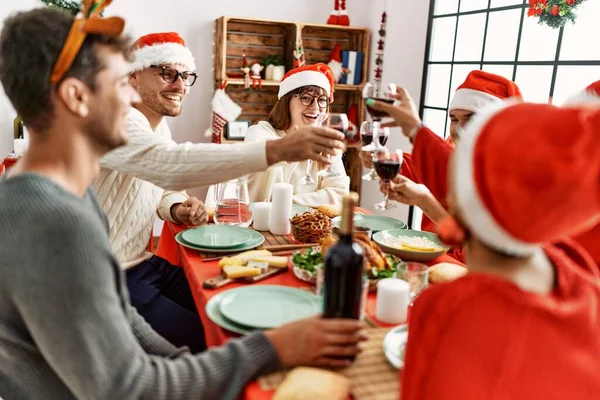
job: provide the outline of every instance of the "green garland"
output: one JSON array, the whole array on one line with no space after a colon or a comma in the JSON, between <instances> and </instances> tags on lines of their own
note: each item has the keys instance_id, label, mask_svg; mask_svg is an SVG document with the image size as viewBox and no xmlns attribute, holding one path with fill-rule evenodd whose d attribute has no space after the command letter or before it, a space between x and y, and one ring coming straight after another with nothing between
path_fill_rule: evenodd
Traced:
<instances>
[{"instance_id":1,"label":"green garland","mask_svg":"<svg viewBox=\"0 0 600 400\"><path fill-rule=\"evenodd\" d=\"M584 0L529 0L529 5L528 16L538 17L538 23L553 28L563 28L567 22L575 23L576 18L575 10Z\"/></svg>"},{"instance_id":2,"label":"green garland","mask_svg":"<svg viewBox=\"0 0 600 400\"><path fill-rule=\"evenodd\" d=\"M48 6L57 8L68 12L73 15L77 15L81 10L81 1L67 0L40 0Z\"/></svg>"}]
</instances>

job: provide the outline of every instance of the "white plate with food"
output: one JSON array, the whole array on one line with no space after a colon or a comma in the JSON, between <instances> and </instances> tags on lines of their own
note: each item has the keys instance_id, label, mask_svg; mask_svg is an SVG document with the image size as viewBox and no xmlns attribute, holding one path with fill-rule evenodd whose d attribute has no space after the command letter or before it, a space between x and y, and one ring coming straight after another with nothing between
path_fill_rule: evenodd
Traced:
<instances>
[{"instance_id":1,"label":"white plate with food","mask_svg":"<svg viewBox=\"0 0 600 400\"><path fill-rule=\"evenodd\" d=\"M386 357L391 364L397 369L402 369L404 366L404 362L407 339L408 339L408 324L402 324L389 331L385 337L383 343L383 350Z\"/></svg>"}]
</instances>

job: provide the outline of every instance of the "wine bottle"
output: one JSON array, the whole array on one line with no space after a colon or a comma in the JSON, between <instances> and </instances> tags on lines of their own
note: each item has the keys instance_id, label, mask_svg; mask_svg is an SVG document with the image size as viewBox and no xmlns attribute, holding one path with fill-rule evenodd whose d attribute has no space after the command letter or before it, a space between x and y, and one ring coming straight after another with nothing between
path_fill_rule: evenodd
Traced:
<instances>
[{"instance_id":1,"label":"wine bottle","mask_svg":"<svg viewBox=\"0 0 600 400\"><path fill-rule=\"evenodd\" d=\"M24 125L22 120L20 116L18 116L13 120L14 139L23 139L24 137Z\"/></svg>"},{"instance_id":2,"label":"wine bottle","mask_svg":"<svg viewBox=\"0 0 600 400\"><path fill-rule=\"evenodd\" d=\"M323 309L323 317L328 318L346 318L359 319L361 312L361 299L363 283L364 255L361 246L353 241L353 212L358 200L358 194L350 193L343 198L342 216L338 242L329 249L325 256L325 267Z\"/></svg>"}]
</instances>

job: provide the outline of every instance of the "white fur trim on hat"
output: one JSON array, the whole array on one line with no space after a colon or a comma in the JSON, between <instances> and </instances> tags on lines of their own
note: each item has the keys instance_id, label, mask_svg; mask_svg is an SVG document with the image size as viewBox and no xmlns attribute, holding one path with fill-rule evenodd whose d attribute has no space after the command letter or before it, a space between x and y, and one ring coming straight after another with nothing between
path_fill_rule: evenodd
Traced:
<instances>
[{"instance_id":1,"label":"white fur trim on hat","mask_svg":"<svg viewBox=\"0 0 600 400\"><path fill-rule=\"evenodd\" d=\"M563 106L589 105L596 105L600 106L600 97L594 93L588 90L584 90L575 95L572 96L566 100Z\"/></svg>"},{"instance_id":2,"label":"white fur trim on hat","mask_svg":"<svg viewBox=\"0 0 600 400\"><path fill-rule=\"evenodd\" d=\"M331 85L329 79L323 73L309 70L298 72L291 75L281 82L280 87L279 85L278 100L288 93L298 88L305 86L317 86L324 89L329 97L331 94Z\"/></svg>"},{"instance_id":3,"label":"white fur trim on hat","mask_svg":"<svg viewBox=\"0 0 600 400\"><path fill-rule=\"evenodd\" d=\"M189 71L193 71L197 69L194 61L194 57L188 48L178 43L160 43L149 46L145 46L135 50L133 54L134 60L131 65L133 71L138 71L150 67L151 65L166 64L179 64Z\"/></svg>"},{"instance_id":4,"label":"white fur trim on hat","mask_svg":"<svg viewBox=\"0 0 600 400\"><path fill-rule=\"evenodd\" d=\"M482 113L478 113L466 126L461 137L456 146L456 162L453 179L453 191L464 222L477 238L492 248L504 253L519 256L525 256L533 253L538 245L522 241L509 234L494 218L486 207L479 194L475 180L475 174L473 162L476 143L481 131L493 116L503 109L517 103L514 101L499 101Z\"/></svg>"},{"instance_id":5,"label":"white fur trim on hat","mask_svg":"<svg viewBox=\"0 0 600 400\"><path fill-rule=\"evenodd\" d=\"M475 112L479 112L487 107L491 104L495 104L502 103L503 100L495 96L488 93L472 89L463 88L457 90L449 106L449 110L457 109L461 109Z\"/></svg>"}]
</instances>

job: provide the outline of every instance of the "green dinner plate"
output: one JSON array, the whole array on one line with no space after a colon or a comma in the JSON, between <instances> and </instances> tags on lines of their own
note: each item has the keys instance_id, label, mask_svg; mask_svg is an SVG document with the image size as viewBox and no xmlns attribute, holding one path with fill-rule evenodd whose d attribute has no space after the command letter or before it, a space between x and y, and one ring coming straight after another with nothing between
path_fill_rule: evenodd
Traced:
<instances>
[{"instance_id":1,"label":"green dinner plate","mask_svg":"<svg viewBox=\"0 0 600 400\"><path fill-rule=\"evenodd\" d=\"M252 236L250 240L242 245L227 249L221 249L207 248L195 245L187 242L182 236L185 231L180 232L175 236L175 240L181 245L188 248L208 253L234 253L241 252L255 248L261 245L265 240L264 236L259 232L253 230L249 230Z\"/></svg>"},{"instance_id":2,"label":"green dinner plate","mask_svg":"<svg viewBox=\"0 0 600 400\"><path fill-rule=\"evenodd\" d=\"M242 245L251 240L252 236L250 229L226 225L207 225L189 229L182 232L182 238L188 243L201 247L215 249L228 249Z\"/></svg>"},{"instance_id":3,"label":"green dinner plate","mask_svg":"<svg viewBox=\"0 0 600 400\"><path fill-rule=\"evenodd\" d=\"M225 292L225 296L220 304L220 310L224 317L240 325L261 329L275 328L290 322L315 315L321 311L322 304L319 298L311 293L298 289L274 285L259 285L232 289Z\"/></svg>"},{"instance_id":4,"label":"green dinner plate","mask_svg":"<svg viewBox=\"0 0 600 400\"><path fill-rule=\"evenodd\" d=\"M430 232L407 229L393 229L395 230L382 231L373 235L373 239L385 253L393 254L399 257L404 261L413 261L426 262L431 261L446 253L449 248L444 244L442 242L436 234ZM387 236L400 237L398 236L426 237L438 245L439 249L435 251L427 252L411 250L392 246L386 238Z\"/></svg>"},{"instance_id":5,"label":"green dinner plate","mask_svg":"<svg viewBox=\"0 0 600 400\"><path fill-rule=\"evenodd\" d=\"M381 231L393 229L406 229L407 225L403 222L397 219L391 217L370 215L365 215L355 214L354 219L354 225L361 226L369 228L374 233ZM341 216L333 218L333 222L336 227L339 227L341 223Z\"/></svg>"},{"instance_id":6,"label":"green dinner plate","mask_svg":"<svg viewBox=\"0 0 600 400\"><path fill-rule=\"evenodd\" d=\"M408 337L408 324L402 324L389 331L386 335L383 342L383 347L384 353L389 362L397 369L400 369L404 367L404 362L405 350Z\"/></svg>"},{"instance_id":7,"label":"green dinner plate","mask_svg":"<svg viewBox=\"0 0 600 400\"><path fill-rule=\"evenodd\" d=\"M298 214L302 214L306 212L312 212L316 211L313 208L299 205L295 204L292 204L292 216L294 216ZM251 212L253 212L253 208L255 203L251 203L249 206Z\"/></svg>"},{"instance_id":8,"label":"green dinner plate","mask_svg":"<svg viewBox=\"0 0 600 400\"><path fill-rule=\"evenodd\" d=\"M209 300L206 306L206 313L211 320L212 321L219 326L232 332L242 334L248 334L254 329L252 328L241 325L229 320L221 313L220 309L220 305L223 299L227 292L221 292Z\"/></svg>"}]
</instances>

